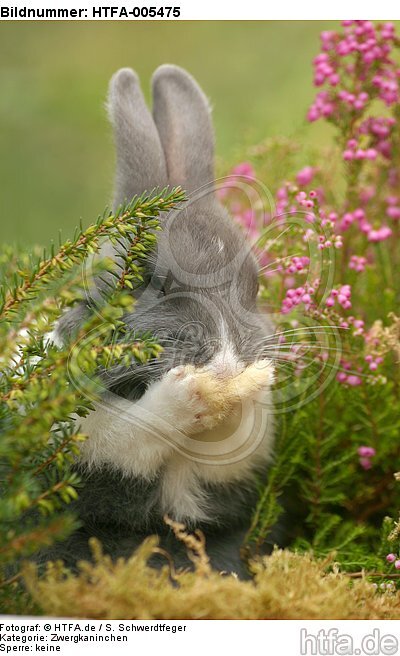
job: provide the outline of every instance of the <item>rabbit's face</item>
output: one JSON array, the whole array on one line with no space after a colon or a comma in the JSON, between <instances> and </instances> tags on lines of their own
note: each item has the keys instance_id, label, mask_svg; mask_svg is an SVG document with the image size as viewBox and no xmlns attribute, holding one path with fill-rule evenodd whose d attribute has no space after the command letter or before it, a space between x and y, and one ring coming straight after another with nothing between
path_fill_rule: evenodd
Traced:
<instances>
[{"instance_id":1,"label":"rabbit's face","mask_svg":"<svg viewBox=\"0 0 400 656\"><path fill-rule=\"evenodd\" d=\"M161 359L150 363L135 374L146 385L173 367L183 364L209 367L219 376L237 375L247 365L261 358L264 347L272 332L271 322L257 311L258 271L256 259L242 233L223 209L214 202L207 205L189 202L183 209L170 215L158 237L156 250L148 258L144 283L138 291L134 312L124 318L133 333L150 331L164 348ZM117 390L125 396L131 395L130 372L120 371L125 383Z\"/></svg>"}]
</instances>

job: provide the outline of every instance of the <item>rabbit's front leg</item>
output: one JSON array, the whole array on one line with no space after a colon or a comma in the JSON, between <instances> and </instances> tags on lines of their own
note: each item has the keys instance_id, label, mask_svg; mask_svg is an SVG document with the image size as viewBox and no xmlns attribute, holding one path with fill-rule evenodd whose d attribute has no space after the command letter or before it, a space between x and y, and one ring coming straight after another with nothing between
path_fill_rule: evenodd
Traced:
<instances>
[{"instance_id":1,"label":"rabbit's front leg","mask_svg":"<svg viewBox=\"0 0 400 656\"><path fill-rule=\"evenodd\" d=\"M108 394L95 404L95 410L81 421L81 430L90 437L82 444L80 460L90 466L111 465L131 475L153 476L173 452L177 431L186 436L214 427L216 420L197 384L195 375L185 367L179 366L169 371L159 380L149 386L145 393L139 400L134 402Z\"/></svg>"},{"instance_id":2,"label":"rabbit's front leg","mask_svg":"<svg viewBox=\"0 0 400 656\"><path fill-rule=\"evenodd\" d=\"M168 423L173 429L181 431L187 435L191 435L214 427L219 419L212 408L196 375L191 367L177 366L169 371L158 381L149 388L146 393L138 402L139 406L154 414L156 425L159 418Z\"/></svg>"}]
</instances>

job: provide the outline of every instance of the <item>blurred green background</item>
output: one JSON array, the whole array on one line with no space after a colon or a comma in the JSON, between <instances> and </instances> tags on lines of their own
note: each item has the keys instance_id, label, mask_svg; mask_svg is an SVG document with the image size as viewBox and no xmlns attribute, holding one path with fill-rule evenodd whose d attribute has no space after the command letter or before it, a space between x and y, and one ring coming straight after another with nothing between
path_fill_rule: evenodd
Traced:
<instances>
[{"instance_id":1,"label":"blurred green background","mask_svg":"<svg viewBox=\"0 0 400 656\"><path fill-rule=\"evenodd\" d=\"M107 122L104 104L109 78L118 67L131 66L138 71L147 97L151 72L162 63L175 63L188 69L197 79L213 103L217 140L217 155L232 163L238 160L246 147L272 135L297 136L316 142L323 133L323 126L305 126L305 113L313 96L311 59L318 51L320 30L334 28L336 23L327 21L213 22L22 22L0 23L0 241L22 244L49 244L61 228L64 239L70 236L81 218L85 226L96 218L112 197L113 155L111 132Z\"/></svg>"}]
</instances>

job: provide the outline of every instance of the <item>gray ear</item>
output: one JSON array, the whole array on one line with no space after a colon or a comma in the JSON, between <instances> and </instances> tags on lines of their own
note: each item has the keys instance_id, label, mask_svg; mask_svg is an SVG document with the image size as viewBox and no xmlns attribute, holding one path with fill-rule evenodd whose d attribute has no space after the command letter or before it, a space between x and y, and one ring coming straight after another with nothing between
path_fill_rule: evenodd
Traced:
<instances>
[{"instance_id":1,"label":"gray ear","mask_svg":"<svg viewBox=\"0 0 400 656\"><path fill-rule=\"evenodd\" d=\"M164 151L168 174L168 179L171 186L180 185L189 192L194 191L206 184L214 181L214 139L210 107L206 97L196 82L185 70L173 65L163 65L156 70L153 76L153 115L160 137Z\"/></svg>"},{"instance_id":2,"label":"gray ear","mask_svg":"<svg viewBox=\"0 0 400 656\"><path fill-rule=\"evenodd\" d=\"M130 200L136 194L140 194L146 190L150 191L155 187L163 187L167 185L167 177L165 159L158 132L150 112L146 105L140 86L138 77L134 71L128 68L122 68L111 79L109 88L108 105L110 119L113 124L117 157L116 168L116 183L114 203L115 206Z\"/></svg>"}]
</instances>

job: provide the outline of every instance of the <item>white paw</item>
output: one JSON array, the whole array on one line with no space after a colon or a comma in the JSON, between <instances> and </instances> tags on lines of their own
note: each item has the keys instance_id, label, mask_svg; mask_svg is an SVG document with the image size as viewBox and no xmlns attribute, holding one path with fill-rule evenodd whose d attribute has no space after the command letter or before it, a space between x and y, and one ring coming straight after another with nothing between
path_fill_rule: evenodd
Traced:
<instances>
[{"instance_id":1,"label":"white paw","mask_svg":"<svg viewBox=\"0 0 400 656\"><path fill-rule=\"evenodd\" d=\"M192 367L178 366L169 371L159 382L160 389L158 391L163 394L166 405L166 413L170 419L178 429L189 434L199 432L214 427L219 419L215 415L215 411L207 400L202 390L199 379L193 371Z\"/></svg>"}]
</instances>

